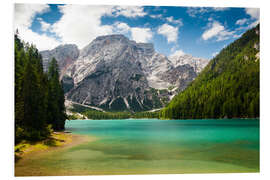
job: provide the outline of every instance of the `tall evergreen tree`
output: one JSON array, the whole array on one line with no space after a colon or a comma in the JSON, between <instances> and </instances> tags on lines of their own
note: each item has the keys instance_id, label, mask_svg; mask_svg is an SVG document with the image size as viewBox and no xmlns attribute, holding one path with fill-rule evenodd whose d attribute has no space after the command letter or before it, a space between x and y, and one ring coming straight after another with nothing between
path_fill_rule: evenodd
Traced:
<instances>
[{"instance_id":1,"label":"tall evergreen tree","mask_svg":"<svg viewBox=\"0 0 270 180\"><path fill-rule=\"evenodd\" d=\"M64 128L65 120L66 118L64 102L65 101L64 92L61 84L59 81L59 71L57 63L57 61L53 58L50 63L48 71L48 81L49 85L48 98L48 123L52 124L54 130L63 130Z\"/></svg>"},{"instance_id":2,"label":"tall evergreen tree","mask_svg":"<svg viewBox=\"0 0 270 180\"><path fill-rule=\"evenodd\" d=\"M28 133L26 134L28 139L29 138L35 140L46 138L48 132L46 130L46 122L44 108L44 100L38 78L37 74L33 66L29 61L26 66L24 76L23 89L22 93L24 98L23 100L24 102L24 120L23 125Z\"/></svg>"},{"instance_id":3,"label":"tall evergreen tree","mask_svg":"<svg viewBox=\"0 0 270 180\"><path fill-rule=\"evenodd\" d=\"M15 143L17 143L24 139L32 141L41 140L47 138L50 134L49 124L51 124L55 130L60 130L64 129L65 120L66 118L64 102L64 94L63 89L59 81L59 76L57 63L55 59L52 62L48 74L43 72L42 57L36 48L32 45L26 44L21 41L17 33L15 36L15 53L14 51L15 59Z\"/></svg>"},{"instance_id":4,"label":"tall evergreen tree","mask_svg":"<svg viewBox=\"0 0 270 180\"><path fill-rule=\"evenodd\" d=\"M23 44L20 40L17 34L15 36L15 55L14 53L15 59L15 104L15 126L16 142L18 142L22 137L21 138L22 134L20 131L22 131L22 126L24 114L24 103L22 94L23 74L24 70L25 54L23 46Z\"/></svg>"}]
</instances>

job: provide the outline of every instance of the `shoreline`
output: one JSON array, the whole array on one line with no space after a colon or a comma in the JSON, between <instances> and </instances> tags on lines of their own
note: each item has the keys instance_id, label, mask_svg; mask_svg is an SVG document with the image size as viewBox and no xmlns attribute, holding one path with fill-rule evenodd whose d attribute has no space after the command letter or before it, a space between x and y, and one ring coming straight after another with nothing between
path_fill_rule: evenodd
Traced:
<instances>
[{"instance_id":1,"label":"shoreline","mask_svg":"<svg viewBox=\"0 0 270 180\"><path fill-rule=\"evenodd\" d=\"M117 119L87 119L89 118L83 119L69 119L69 121L78 120L92 120L96 121L105 120L173 120L171 121L176 120L198 120L196 121L205 120L236 120L234 119L243 120L251 120L249 119L256 120L260 120L260 117L252 118L239 118L236 117L232 118L212 118L196 119L171 119L155 118L133 118Z\"/></svg>"},{"instance_id":2,"label":"shoreline","mask_svg":"<svg viewBox=\"0 0 270 180\"><path fill-rule=\"evenodd\" d=\"M20 143L14 147L16 148L16 147L20 150L14 152L14 154L15 166L21 162L28 159L33 158L33 156L41 155L46 154L52 152L63 150L80 144L88 142L94 141L98 138L94 137L85 135L72 134L71 132L53 132L51 138L41 141L35 143L25 142Z\"/></svg>"}]
</instances>

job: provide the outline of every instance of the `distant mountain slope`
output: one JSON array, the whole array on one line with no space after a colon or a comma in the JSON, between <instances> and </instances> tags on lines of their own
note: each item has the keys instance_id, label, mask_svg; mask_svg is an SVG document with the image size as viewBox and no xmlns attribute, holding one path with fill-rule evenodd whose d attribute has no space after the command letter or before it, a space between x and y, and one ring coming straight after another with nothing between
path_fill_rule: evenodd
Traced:
<instances>
[{"instance_id":1,"label":"distant mountain slope","mask_svg":"<svg viewBox=\"0 0 270 180\"><path fill-rule=\"evenodd\" d=\"M160 116L162 118L176 119L189 118L212 118L235 117L259 117L259 60L260 62L259 53L259 24L257 27L250 30L243 34L242 37L232 43L225 48L214 58L210 62L206 67L199 75L184 91L180 93L170 102L168 106L161 111Z\"/></svg>"}]
</instances>

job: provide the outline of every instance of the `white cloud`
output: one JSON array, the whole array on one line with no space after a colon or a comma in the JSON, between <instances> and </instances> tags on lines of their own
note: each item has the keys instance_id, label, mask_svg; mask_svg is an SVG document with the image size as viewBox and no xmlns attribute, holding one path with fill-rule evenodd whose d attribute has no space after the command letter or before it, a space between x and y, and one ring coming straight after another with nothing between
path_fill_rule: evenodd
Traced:
<instances>
[{"instance_id":1,"label":"white cloud","mask_svg":"<svg viewBox=\"0 0 270 180\"><path fill-rule=\"evenodd\" d=\"M250 24L249 24L248 28L252 28L259 24L260 21L259 20L255 20L255 21Z\"/></svg>"},{"instance_id":2,"label":"white cloud","mask_svg":"<svg viewBox=\"0 0 270 180\"><path fill-rule=\"evenodd\" d=\"M127 17L132 18L144 16L147 14L144 11L143 7L137 6L98 6L76 5L64 5L59 7L60 11L63 15L58 22L53 25L53 31L61 38L64 43L72 43L77 44L79 48L82 48L88 44L94 39L98 36L111 34L116 32L114 30L118 33L125 33L131 30L133 39L143 41L147 41L152 38L152 33L147 29L143 28L139 28L135 29L131 28L125 23L121 23L119 22L112 25L102 25L101 18L104 16L112 16L116 17L121 15ZM143 34L139 35L140 31Z\"/></svg>"},{"instance_id":3,"label":"white cloud","mask_svg":"<svg viewBox=\"0 0 270 180\"><path fill-rule=\"evenodd\" d=\"M237 20L235 24L239 25L243 25L243 24L247 23L248 19L246 18L241 19Z\"/></svg>"},{"instance_id":4,"label":"white cloud","mask_svg":"<svg viewBox=\"0 0 270 180\"><path fill-rule=\"evenodd\" d=\"M46 22L41 18L37 18L38 22L39 21L41 25L41 30L45 32L48 31L50 31L52 27L52 25Z\"/></svg>"},{"instance_id":5,"label":"white cloud","mask_svg":"<svg viewBox=\"0 0 270 180\"><path fill-rule=\"evenodd\" d=\"M148 13L144 12L144 8L140 6L115 6L113 9L113 10L112 14L116 16L120 16L121 15L126 17L130 17L132 18L145 16Z\"/></svg>"},{"instance_id":6,"label":"white cloud","mask_svg":"<svg viewBox=\"0 0 270 180\"><path fill-rule=\"evenodd\" d=\"M153 37L153 33L152 33L150 28L142 28L135 27L131 28L131 33L132 39L136 41L137 42L143 42L143 43L147 42Z\"/></svg>"},{"instance_id":7,"label":"white cloud","mask_svg":"<svg viewBox=\"0 0 270 180\"><path fill-rule=\"evenodd\" d=\"M39 51L45 50L49 50L54 48L59 45L60 45L61 42L53 38L49 37L45 34L39 34L29 29L24 28L19 30L19 34L20 38L24 40L26 42L32 43L33 44L37 47Z\"/></svg>"},{"instance_id":8,"label":"white cloud","mask_svg":"<svg viewBox=\"0 0 270 180\"><path fill-rule=\"evenodd\" d=\"M212 10L215 11L225 11L229 9L228 7L213 7Z\"/></svg>"},{"instance_id":9,"label":"white cloud","mask_svg":"<svg viewBox=\"0 0 270 180\"><path fill-rule=\"evenodd\" d=\"M72 43L76 44L80 48L82 48L88 44L98 36L103 35L111 34L113 31L113 27L111 26L101 24L101 17L105 15L111 15L113 7L111 6L98 6L76 5L64 5L62 6L58 6L62 14L63 14L59 21L54 24L52 30L54 32L62 39L63 43Z\"/></svg>"},{"instance_id":10,"label":"white cloud","mask_svg":"<svg viewBox=\"0 0 270 180\"><path fill-rule=\"evenodd\" d=\"M159 33L157 34L160 34L166 37L168 42L169 43L173 42L177 42L178 36L178 27L174 27L170 25L166 24L164 24L159 27L157 32Z\"/></svg>"},{"instance_id":11,"label":"white cloud","mask_svg":"<svg viewBox=\"0 0 270 180\"><path fill-rule=\"evenodd\" d=\"M170 56L181 56L185 55L184 51L180 49L178 50L177 50Z\"/></svg>"},{"instance_id":12,"label":"white cloud","mask_svg":"<svg viewBox=\"0 0 270 180\"><path fill-rule=\"evenodd\" d=\"M149 42L149 40L151 40L153 36L153 34L150 28L131 27L128 24L121 22L116 22L114 25L114 33L118 33L123 34L131 33L131 39L137 42L143 42L141 43Z\"/></svg>"},{"instance_id":13,"label":"white cloud","mask_svg":"<svg viewBox=\"0 0 270 180\"><path fill-rule=\"evenodd\" d=\"M121 34L124 34L129 32L131 28L125 23L121 22L118 22L114 23L114 28L115 26L114 31Z\"/></svg>"},{"instance_id":14,"label":"white cloud","mask_svg":"<svg viewBox=\"0 0 270 180\"><path fill-rule=\"evenodd\" d=\"M156 14L154 15L149 15L151 18L155 19L159 19L163 21L167 21L169 23L176 24L174 25L182 26L183 24L182 19L174 19L174 18L173 16L167 17L163 17L162 14Z\"/></svg>"},{"instance_id":15,"label":"white cloud","mask_svg":"<svg viewBox=\"0 0 270 180\"><path fill-rule=\"evenodd\" d=\"M223 29L225 30L221 31L217 37L217 41L221 41L226 40L233 37L234 38L238 36L235 35L235 31L230 31Z\"/></svg>"},{"instance_id":16,"label":"white cloud","mask_svg":"<svg viewBox=\"0 0 270 180\"><path fill-rule=\"evenodd\" d=\"M22 27L27 28L31 26L33 19L34 18L36 14L41 14L45 12L49 11L49 7L48 5L38 4L15 4L15 10L14 8L15 14L14 18L15 22L15 28Z\"/></svg>"},{"instance_id":17,"label":"white cloud","mask_svg":"<svg viewBox=\"0 0 270 180\"><path fill-rule=\"evenodd\" d=\"M196 17L197 14L202 14L209 11L209 9L204 7L191 7L187 8L187 14L188 12L189 16L193 17Z\"/></svg>"},{"instance_id":18,"label":"white cloud","mask_svg":"<svg viewBox=\"0 0 270 180\"><path fill-rule=\"evenodd\" d=\"M249 24L248 28L250 28L255 27L258 23L259 25L260 19L260 9L258 8L246 8L245 10L247 14L251 17L252 20L253 18L253 22L250 24Z\"/></svg>"},{"instance_id":19,"label":"white cloud","mask_svg":"<svg viewBox=\"0 0 270 180\"><path fill-rule=\"evenodd\" d=\"M249 15L254 19L259 19L260 13L260 9L258 8L246 8L245 10L248 15Z\"/></svg>"},{"instance_id":20,"label":"white cloud","mask_svg":"<svg viewBox=\"0 0 270 180\"><path fill-rule=\"evenodd\" d=\"M242 33L238 34L234 34L233 37L234 38L238 38L242 36Z\"/></svg>"},{"instance_id":21,"label":"white cloud","mask_svg":"<svg viewBox=\"0 0 270 180\"><path fill-rule=\"evenodd\" d=\"M244 30L255 27L260 21L259 18L260 20L260 12L259 8L245 8L245 10L246 14L250 16L250 18L245 18L237 20L235 24L239 25L240 27L237 28L236 31L243 30Z\"/></svg>"},{"instance_id":22,"label":"white cloud","mask_svg":"<svg viewBox=\"0 0 270 180\"><path fill-rule=\"evenodd\" d=\"M190 15L188 16L195 17L198 15L201 15L208 12L211 12L224 11L228 10L230 8L224 7L215 7L211 8L207 7L190 7L187 9L187 13Z\"/></svg>"},{"instance_id":23,"label":"white cloud","mask_svg":"<svg viewBox=\"0 0 270 180\"><path fill-rule=\"evenodd\" d=\"M183 24L181 19L174 19L173 16L169 16L171 17L167 17L166 20L171 23L176 24L178 24L180 26L184 25Z\"/></svg>"},{"instance_id":24,"label":"white cloud","mask_svg":"<svg viewBox=\"0 0 270 180\"><path fill-rule=\"evenodd\" d=\"M187 13L190 15L188 16L195 17L198 15L202 15L202 14L211 12L224 11L228 10L230 8L224 7L212 7L214 8L206 7L191 7L187 8Z\"/></svg>"},{"instance_id":25,"label":"white cloud","mask_svg":"<svg viewBox=\"0 0 270 180\"><path fill-rule=\"evenodd\" d=\"M216 21L214 21L209 24L208 23L209 29L207 29L207 30L203 32L202 37L203 40L207 40L215 37L217 41L220 41L228 39L233 36L235 32L233 31L229 31L225 29L225 27L218 22Z\"/></svg>"},{"instance_id":26,"label":"white cloud","mask_svg":"<svg viewBox=\"0 0 270 180\"><path fill-rule=\"evenodd\" d=\"M14 28L19 30L19 34L20 38L26 42L28 42L34 44L40 51L43 50L51 49L55 47L61 43L57 40L44 34L41 35L31 30L30 27L34 19L34 18L37 14L41 14L50 10L48 5L32 4L15 4L14 24Z\"/></svg>"},{"instance_id":27,"label":"white cloud","mask_svg":"<svg viewBox=\"0 0 270 180\"><path fill-rule=\"evenodd\" d=\"M153 14L148 16L152 17L151 18L155 19L162 18L162 14L154 14L156 15Z\"/></svg>"}]
</instances>

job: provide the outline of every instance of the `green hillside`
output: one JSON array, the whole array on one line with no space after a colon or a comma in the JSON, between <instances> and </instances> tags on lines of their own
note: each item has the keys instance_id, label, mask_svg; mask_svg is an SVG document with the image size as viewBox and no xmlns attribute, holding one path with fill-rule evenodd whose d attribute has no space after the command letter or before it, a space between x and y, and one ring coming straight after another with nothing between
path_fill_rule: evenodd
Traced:
<instances>
[{"instance_id":1,"label":"green hillside","mask_svg":"<svg viewBox=\"0 0 270 180\"><path fill-rule=\"evenodd\" d=\"M259 57L259 24L256 27L244 33L242 37L232 43L222 50L216 57L212 59L200 75L182 92L175 97L173 99L160 113L160 118L173 119L193 119L210 118L239 117L243 118L250 117L259 117L259 65L260 60Z\"/></svg>"}]
</instances>

